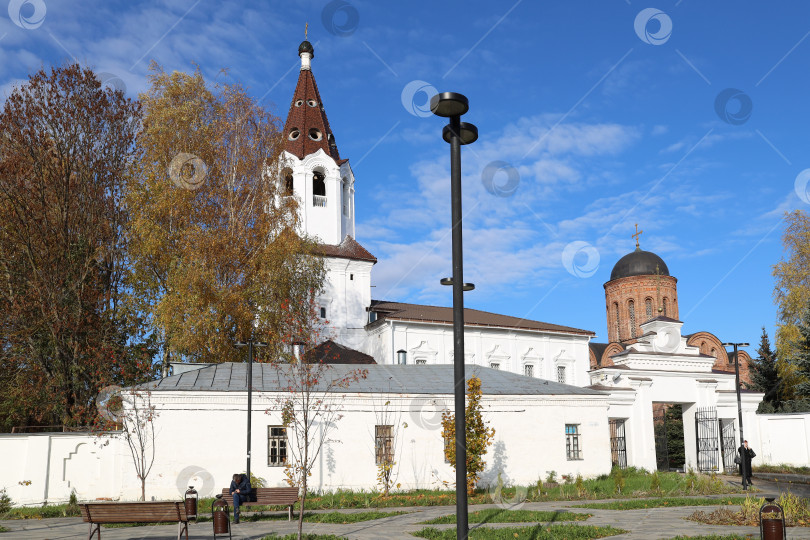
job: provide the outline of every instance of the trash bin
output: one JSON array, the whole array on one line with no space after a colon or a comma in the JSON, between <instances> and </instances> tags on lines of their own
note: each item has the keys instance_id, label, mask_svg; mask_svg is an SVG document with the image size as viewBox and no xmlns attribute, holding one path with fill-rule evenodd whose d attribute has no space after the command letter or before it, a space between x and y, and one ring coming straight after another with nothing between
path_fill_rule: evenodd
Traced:
<instances>
[{"instance_id":1,"label":"trash bin","mask_svg":"<svg viewBox=\"0 0 810 540\"><path fill-rule=\"evenodd\" d=\"M196 521L197 517L198 499L198 494L193 486L189 486L189 489L185 493L185 510L188 518Z\"/></svg>"},{"instance_id":2,"label":"trash bin","mask_svg":"<svg viewBox=\"0 0 810 540\"><path fill-rule=\"evenodd\" d=\"M214 538L216 538L217 534L228 534L230 539L231 537L229 514L229 508L226 501L222 498L222 494L217 494L215 500L212 505L212 523L213 521Z\"/></svg>"},{"instance_id":3,"label":"trash bin","mask_svg":"<svg viewBox=\"0 0 810 540\"><path fill-rule=\"evenodd\" d=\"M786 526L783 508L771 498L770 501L765 503L760 509L759 515L761 540L786 540Z\"/></svg>"}]
</instances>

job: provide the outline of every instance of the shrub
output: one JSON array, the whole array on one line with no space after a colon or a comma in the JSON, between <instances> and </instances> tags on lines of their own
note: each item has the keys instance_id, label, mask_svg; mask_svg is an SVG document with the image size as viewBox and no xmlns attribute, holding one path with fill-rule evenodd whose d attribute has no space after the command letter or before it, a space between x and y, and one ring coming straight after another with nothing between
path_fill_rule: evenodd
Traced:
<instances>
[{"instance_id":1,"label":"shrub","mask_svg":"<svg viewBox=\"0 0 810 540\"><path fill-rule=\"evenodd\" d=\"M12 507L12 500L8 495L5 488L0 489L0 514L4 514L10 511Z\"/></svg>"}]
</instances>

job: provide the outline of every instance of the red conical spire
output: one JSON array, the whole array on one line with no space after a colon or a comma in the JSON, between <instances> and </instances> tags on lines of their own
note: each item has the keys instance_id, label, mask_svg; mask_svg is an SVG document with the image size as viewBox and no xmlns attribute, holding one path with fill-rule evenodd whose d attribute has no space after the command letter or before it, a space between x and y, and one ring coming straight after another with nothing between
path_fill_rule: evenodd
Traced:
<instances>
[{"instance_id":1,"label":"red conical spire","mask_svg":"<svg viewBox=\"0 0 810 540\"><path fill-rule=\"evenodd\" d=\"M330 128L314 77L310 68L310 62L314 55L314 49L308 41L303 41L299 47L299 55L303 61L298 81L284 128L284 136L286 140L286 150L300 159L321 149L337 162L341 162L334 136Z\"/></svg>"}]
</instances>

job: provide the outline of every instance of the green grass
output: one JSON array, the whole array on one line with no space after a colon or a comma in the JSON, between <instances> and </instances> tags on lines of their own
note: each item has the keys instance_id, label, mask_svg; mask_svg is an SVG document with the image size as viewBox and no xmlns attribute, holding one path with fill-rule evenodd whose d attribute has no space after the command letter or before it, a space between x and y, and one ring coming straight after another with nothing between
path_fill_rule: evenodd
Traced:
<instances>
[{"instance_id":1,"label":"green grass","mask_svg":"<svg viewBox=\"0 0 810 540\"><path fill-rule=\"evenodd\" d=\"M754 473L760 472L786 474L810 474L810 467L806 466L795 466L783 464L778 465L765 465L753 466L752 469Z\"/></svg>"},{"instance_id":2,"label":"green grass","mask_svg":"<svg viewBox=\"0 0 810 540\"><path fill-rule=\"evenodd\" d=\"M72 505L66 503L55 505L45 505L37 507L13 507L1 515L2 519L38 519L60 517L76 517L81 515L80 511L78 506Z\"/></svg>"},{"instance_id":3,"label":"green grass","mask_svg":"<svg viewBox=\"0 0 810 540\"><path fill-rule=\"evenodd\" d=\"M609 526L605 527L569 525L554 525L547 527L539 525L532 527L513 527L490 529L483 527L471 529L468 538L475 540L547 540L564 538L568 540L582 540L599 538L621 534L627 531ZM453 540L457 537L455 529L439 529L427 527L411 534L416 536L433 540Z\"/></svg>"},{"instance_id":4,"label":"green grass","mask_svg":"<svg viewBox=\"0 0 810 540\"><path fill-rule=\"evenodd\" d=\"M576 513L564 511L542 511L520 510L505 510L494 508L470 513L468 517L470 523L528 523L566 521L580 521L588 519L592 515L583 513ZM451 515L443 516L423 522L425 524L456 524L456 514Z\"/></svg>"},{"instance_id":5,"label":"green grass","mask_svg":"<svg viewBox=\"0 0 810 540\"><path fill-rule=\"evenodd\" d=\"M652 488L653 475L642 470L629 468L622 471L624 486L620 495L616 491L615 472L592 479L584 479L580 493L573 483L550 486L541 482L530 486L503 488L501 495L504 500L512 500L518 488L524 493L526 502L534 502L566 500L610 499L615 498L623 499L638 497L699 495L743 493L741 488L727 484L718 478L700 474L685 474L673 472L658 473L660 488L656 490ZM339 490L332 493L307 495L306 510L366 508L389 508L415 506L451 506L455 504L455 490L416 490L405 492L395 492L384 498L379 492ZM490 504L494 501L488 490L477 490L468 499L469 504ZM210 512L212 499L200 499L200 512Z\"/></svg>"},{"instance_id":6,"label":"green grass","mask_svg":"<svg viewBox=\"0 0 810 540\"><path fill-rule=\"evenodd\" d=\"M637 499L629 499L612 501L607 503L588 503L575 505L576 508L600 509L615 510L631 510L647 508L666 507L695 506L732 505L737 505L741 504L745 501L746 497L726 497L717 499L703 498L670 497L672 498Z\"/></svg>"},{"instance_id":7,"label":"green grass","mask_svg":"<svg viewBox=\"0 0 810 540\"><path fill-rule=\"evenodd\" d=\"M617 493L616 472L593 479L584 480L580 490L572 483L550 486L541 482L520 488L511 487L503 488L500 496L505 500L513 499L518 488L528 502L568 500L619 499L660 496L675 497L689 495L700 495L742 493L741 488L725 484L722 480L706 475L671 473L658 473L659 489L652 488L653 476L645 471L631 468L622 471L624 483L621 493ZM386 497L375 491L339 491L326 494L311 494L307 497L306 510L393 508L415 506L451 506L455 504L455 490L440 490L417 490L393 493ZM5 519L35 519L80 516L79 507L66 504L35 507L16 507L1 516ZM491 493L486 490L477 490L468 499L469 504L490 504L494 502ZM199 514L210 514L213 498L199 499ZM284 506L270 507L251 507L257 510L272 511L281 514L287 510Z\"/></svg>"}]
</instances>

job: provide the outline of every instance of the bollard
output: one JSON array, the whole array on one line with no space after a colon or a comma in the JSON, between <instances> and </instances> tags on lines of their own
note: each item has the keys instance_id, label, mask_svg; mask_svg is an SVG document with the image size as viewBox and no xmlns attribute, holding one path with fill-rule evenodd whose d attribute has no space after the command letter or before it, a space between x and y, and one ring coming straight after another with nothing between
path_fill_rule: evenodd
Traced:
<instances>
[{"instance_id":1,"label":"bollard","mask_svg":"<svg viewBox=\"0 0 810 540\"><path fill-rule=\"evenodd\" d=\"M197 516L198 498L198 494L196 490L194 490L193 486L189 486L189 489L185 493L185 499L184 503L187 516L189 519L193 518L196 523Z\"/></svg>"},{"instance_id":2,"label":"bollard","mask_svg":"<svg viewBox=\"0 0 810 540\"><path fill-rule=\"evenodd\" d=\"M215 500L212 505L212 523L213 521L214 538L216 538L217 534L228 534L231 539L231 535L229 515L229 508L226 501L222 498L222 494L217 494Z\"/></svg>"},{"instance_id":3,"label":"bollard","mask_svg":"<svg viewBox=\"0 0 810 540\"><path fill-rule=\"evenodd\" d=\"M765 503L760 509L759 515L760 523L761 540L786 540L786 526L783 508L771 498L770 501ZM765 514L770 514L770 517L764 517Z\"/></svg>"}]
</instances>

